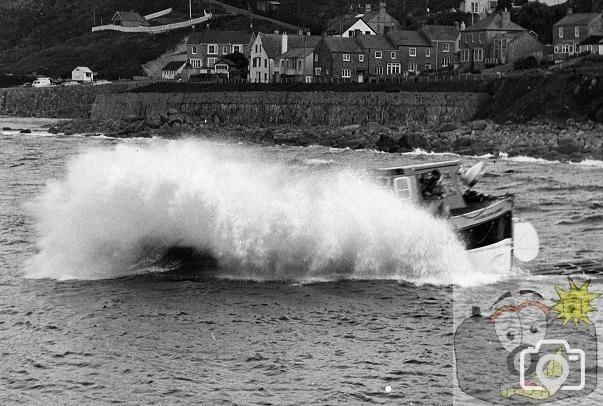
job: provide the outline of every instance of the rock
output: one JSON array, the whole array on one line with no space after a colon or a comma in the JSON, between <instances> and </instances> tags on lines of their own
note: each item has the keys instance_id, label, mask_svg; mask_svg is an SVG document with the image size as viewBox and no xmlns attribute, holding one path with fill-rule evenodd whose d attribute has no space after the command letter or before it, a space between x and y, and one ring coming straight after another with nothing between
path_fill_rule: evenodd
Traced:
<instances>
[{"instance_id":1,"label":"rock","mask_svg":"<svg viewBox=\"0 0 603 406\"><path fill-rule=\"evenodd\" d=\"M56 127L53 126L48 129L48 132L51 134L59 134L60 132L60 130Z\"/></svg>"},{"instance_id":2,"label":"rock","mask_svg":"<svg viewBox=\"0 0 603 406\"><path fill-rule=\"evenodd\" d=\"M10 131L13 130L9 127L3 127L2 130L5 131Z\"/></svg>"},{"instance_id":3,"label":"rock","mask_svg":"<svg viewBox=\"0 0 603 406\"><path fill-rule=\"evenodd\" d=\"M19 132L19 133L24 134L30 134L32 131L29 129L21 129Z\"/></svg>"},{"instance_id":4,"label":"rock","mask_svg":"<svg viewBox=\"0 0 603 406\"><path fill-rule=\"evenodd\" d=\"M123 120L126 122L130 123L138 121L140 121L140 117L139 117L136 115L130 114Z\"/></svg>"},{"instance_id":5,"label":"rock","mask_svg":"<svg viewBox=\"0 0 603 406\"><path fill-rule=\"evenodd\" d=\"M398 147L396 140L395 140L391 137L387 135L382 134L376 144L376 146L380 151L389 152L394 149Z\"/></svg>"},{"instance_id":6,"label":"rock","mask_svg":"<svg viewBox=\"0 0 603 406\"><path fill-rule=\"evenodd\" d=\"M151 115L146 118L145 123L148 127L153 128L158 128L163 124L161 116L157 114L153 115Z\"/></svg>"},{"instance_id":7,"label":"rock","mask_svg":"<svg viewBox=\"0 0 603 406\"><path fill-rule=\"evenodd\" d=\"M425 138L422 134L415 133L413 134L409 134L407 135L408 139L408 144L410 148L424 148L427 146L427 142Z\"/></svg>"},{"instance_id":8,"label":"rock","mask_svg":"<svg viewBox=\"0 0 603 406\"><path fill-rule=\"evenodd\" d=\"M459 127L454 123L444 123L438 128L437 132L447 132L454 131Z\"/></svg>"},{"instance_id":9,"label":"rock","mask_svg":"<svg viewBox=\"0 0 603 406\"><path fill-rule=\"evenodd\" d=\"M471 124L471 129L474 130L479 131L484 130L488 127L488 123L486 121L482 120L476 120L478 121L473 121Z\"/></svg>"},{"instance_id":10,"label":"rock","mask_svg":"<svg viewBox=\"0 0 603 406\"><path fill-rule=\"evenodd\" d=\"M350 125L343 127L340 128L340 132L341 131L344 133L353 133L357 131L360 127L360 125L356 124L354 125Z\"/></svg>"}]
</instances>

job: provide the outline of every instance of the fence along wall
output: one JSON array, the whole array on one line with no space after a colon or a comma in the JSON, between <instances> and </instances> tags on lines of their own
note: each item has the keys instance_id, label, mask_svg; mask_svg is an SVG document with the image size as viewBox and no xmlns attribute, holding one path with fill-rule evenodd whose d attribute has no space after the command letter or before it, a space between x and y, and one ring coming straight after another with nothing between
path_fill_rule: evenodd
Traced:
<instances>
[{"instance_id":1,"label":"fence along wall","mask_svg":"<svg viewBox=\"0 0 603 406\"><path fill-rule=\"evenodd\" d=\"M447 121L464 121L472 119L480 108L489 102L491 96L481 93L437 93L331 92L218 92L214 93L143 93L99 94L92 108L92 118L100 120L122 119L131 116L151 118L167 113L170 108L191 116L228 123L239 124L259 123L264 124L324 124L337 126L370 122L377 122L385 125L421 123L431 125Z\"/></svg>"}]
</instances>

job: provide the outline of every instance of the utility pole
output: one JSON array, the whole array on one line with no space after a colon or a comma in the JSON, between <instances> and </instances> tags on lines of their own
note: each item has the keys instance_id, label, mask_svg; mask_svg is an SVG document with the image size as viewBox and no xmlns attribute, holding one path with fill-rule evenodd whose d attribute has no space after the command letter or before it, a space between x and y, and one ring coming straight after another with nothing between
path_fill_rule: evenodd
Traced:
<instances>
[{"instance_id":1,"label":"utility pole","mask_svg":"<svg viewBox=\"0 0 603 406\"><path fill-rule=\"evenodd\" d=\"M192 19L192 0L189 0L189 20Z\"/></svg>"}]
</instances>

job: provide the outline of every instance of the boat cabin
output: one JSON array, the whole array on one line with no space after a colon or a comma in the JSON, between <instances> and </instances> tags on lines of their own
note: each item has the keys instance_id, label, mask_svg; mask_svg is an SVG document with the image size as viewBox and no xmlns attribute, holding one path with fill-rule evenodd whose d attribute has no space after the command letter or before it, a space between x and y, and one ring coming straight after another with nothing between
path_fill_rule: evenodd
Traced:
<instances>
[{"instance_id":1,"label":"boat cabin","mask_svg":"<svg viewBox=\"0 0 603 406\"><path fill-rule=\"evenodd\" d=\"M434 202L442 203L452 211L456 211L466 209L467 205L463 197L463 193L459 184L457 177L461 163L459 160L447 161L377 169L372 170L372 174L376 176L377 181L384 186L392 189L398 198L406 199L418 204Z\"/></svg>"}]
</instances>

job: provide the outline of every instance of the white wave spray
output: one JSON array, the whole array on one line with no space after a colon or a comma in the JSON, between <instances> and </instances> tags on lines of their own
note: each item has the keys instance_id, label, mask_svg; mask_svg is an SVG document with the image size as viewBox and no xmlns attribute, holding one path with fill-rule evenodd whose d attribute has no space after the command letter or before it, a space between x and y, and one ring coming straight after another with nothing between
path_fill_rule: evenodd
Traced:
<instances>
[{"instance_id":1,"label":"white wave spray","mask_svg":"<svg viewBox=\"0 0 603 406\"><path fill-rule=\"evenodd\" d=\"M26 276L34 278L79 279L98 279L125 276L133 273L132 268L149 256L175 246L191 247L211 254L219 264L218 276L243 279L308 281L347 278L370 279L397 279L416 283L455 284L465 285L495 281L498 276L475 270L455 235L444 221L437 220L415 206L401 202L389 193L350 170L310 171L277 163L269 163L242 147L218 145L195 141L174 141L146 146L119 145L111 149L84 152L69 163L65 177L61 180L49 181L42 195L28 205L37 221L39 253L26 263Z\"/></svg>"}]
</instances>

